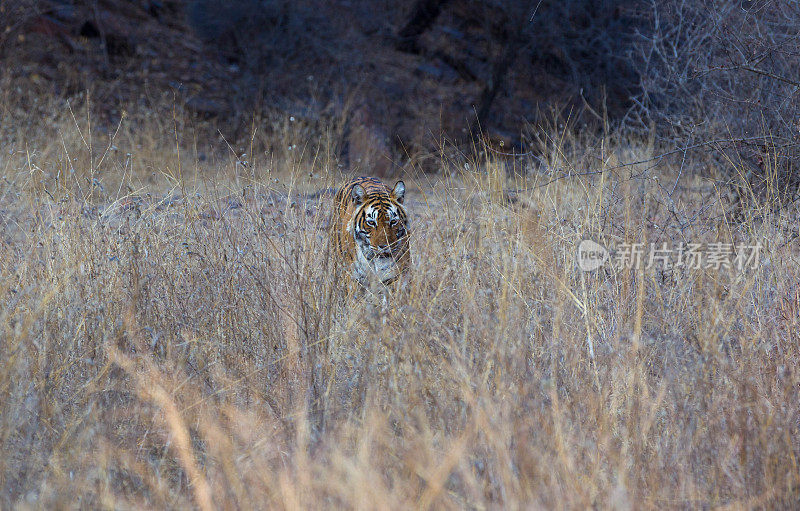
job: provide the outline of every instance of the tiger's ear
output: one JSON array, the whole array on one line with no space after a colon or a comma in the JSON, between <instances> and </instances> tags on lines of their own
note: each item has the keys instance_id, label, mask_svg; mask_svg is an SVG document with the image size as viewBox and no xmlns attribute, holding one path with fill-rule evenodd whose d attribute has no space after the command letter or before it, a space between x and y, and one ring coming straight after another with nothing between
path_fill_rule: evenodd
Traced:
<instances>
[{"instance_id":1,"label":"tiger's ear","mask_svg":"<svg viewBox=\"0 0 800 511\"><path fill-rule=\"evenodd\" d=\"M404 199L405 191L405 187L404 182L400 179L395 185L391 193L397 201L397 202L402 204Z\"/></svg>"},{"instance_id":2,"label":"tiger's ear","mask_svg":"<svg viewBox=\"0 0 800 511\"><path fill-rule=\"evenodd\" d=\"M360 185L356 184L351 191L351 197L356 205L360 204L364 201L366 194L365 189Z\"/></svg>"}]
</instances>

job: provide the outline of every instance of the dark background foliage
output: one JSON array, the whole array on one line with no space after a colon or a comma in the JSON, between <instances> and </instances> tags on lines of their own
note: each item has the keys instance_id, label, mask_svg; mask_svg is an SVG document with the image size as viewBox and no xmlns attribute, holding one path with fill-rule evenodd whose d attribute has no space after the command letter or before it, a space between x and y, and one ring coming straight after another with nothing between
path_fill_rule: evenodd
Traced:
<instances>
[{"instance_id":1,"label":"dark background foliage","mask_svg":"<svg viewBox=\"0 0 800 511\"><path fill-rule=\"evenodd\" d=\"M510 150L527 150L525 132L555 110L578 126L615 126L646 137L653 129L674 147L701 145L702 152L730 153L764 171L770 158L785 173L792 174L798 131L797 103L800 8L796 2L623 1L425 0L338 0L333 2L274 0L179 0L122 2L118 0L2 0L1 71L6 94L15 90L69 97L91 90L98 113L113 126L121 111L137 103L158 109L177 105L235 139L246 139L255 119L291 117L321 128L333 118L346 119L341 150L345 162L362 157L366 145L396 162L410 151L432 149L442 135L457 144L471 141L478 133Z\"/></svg>"}]
</instances>

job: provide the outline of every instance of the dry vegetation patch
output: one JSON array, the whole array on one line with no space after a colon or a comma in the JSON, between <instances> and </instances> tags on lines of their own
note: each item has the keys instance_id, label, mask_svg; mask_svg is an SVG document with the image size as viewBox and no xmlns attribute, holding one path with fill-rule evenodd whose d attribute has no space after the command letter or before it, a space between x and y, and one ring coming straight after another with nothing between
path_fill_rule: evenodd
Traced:
<instances>
[{"instance_id":1,"label":"dry vegetation patch","mask_svg":"<svg viewBox=\"0 0 800 511\"><path fill-rule=\"evenodd\" d=\"M677 180L678 168L616 165L652 157L646 147L609 137L600 144L550 147L541 158L524 157L513 166L487 157L440 159L441 174L407 176L414 262L409 278L392 293L389 307L367 293L346 297L325 236L331 188L340 178L336 166L314 150L261 163L201 161L190 151L140 164L135 143L98 164L105 145L91 151L65 128L63 141L3 153L0 213L0 505L169 508L468 507L790 507L798 503L799 347L796 331L797 249L790 232L779 227L790 212L757 211L732 224L713 182L694 177ZM583 273L574 262L578 243L586 237L607 245L628 242L761 243L761 262L753 269L616 268ZM563 177L577 168L590 170L584 176Z\"/></svg>"}]
</instances>

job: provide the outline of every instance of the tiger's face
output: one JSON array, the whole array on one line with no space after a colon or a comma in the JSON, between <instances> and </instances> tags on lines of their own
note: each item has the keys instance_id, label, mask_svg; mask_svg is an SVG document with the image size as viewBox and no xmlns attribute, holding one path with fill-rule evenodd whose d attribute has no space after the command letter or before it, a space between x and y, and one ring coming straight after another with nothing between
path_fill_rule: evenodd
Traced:
<instances>
[{"instance_id":1,"label":"tiger's face","mask_svg":"<svg viewBox=\"0 0 800 511\"><path fill-rule=\"evenodd\" d=\"M398 181L391 193L368 196L364 188L359 185L354 186L351 193L353 201L357 208L348 229L354 240L356 249L354 269L359 280L364 281L376 278L385 284L390 283L397 279L408 263L408 219L402 204L405 192L404 182Z\"/></svg>"}]
</instances>

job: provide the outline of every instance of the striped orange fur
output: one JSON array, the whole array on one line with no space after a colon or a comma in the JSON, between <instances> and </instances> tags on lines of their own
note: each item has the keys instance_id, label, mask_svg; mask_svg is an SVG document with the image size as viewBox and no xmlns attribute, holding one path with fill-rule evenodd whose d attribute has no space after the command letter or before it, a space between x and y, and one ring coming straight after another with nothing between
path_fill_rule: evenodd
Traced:
<instances>
[{"instance_id":1,"label":"striped orange fur","mask_svg":"<svg viewBox=\"0 0 800 511\"><path fill-rule=\"evenodd\" d=\"M364 285L377 281L386 284L396 281L409 267L411 258L409 244L408 220L406 212L402 205L405 194L405 185L401 180L391 189L379 180L371 177L359 177L350 180L339 189L334 199L333 221L331 225L331 235L333 247L340 261L351 270L351 276Z\"/></svg>"}]
</instances>

